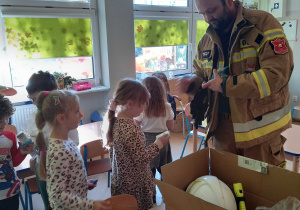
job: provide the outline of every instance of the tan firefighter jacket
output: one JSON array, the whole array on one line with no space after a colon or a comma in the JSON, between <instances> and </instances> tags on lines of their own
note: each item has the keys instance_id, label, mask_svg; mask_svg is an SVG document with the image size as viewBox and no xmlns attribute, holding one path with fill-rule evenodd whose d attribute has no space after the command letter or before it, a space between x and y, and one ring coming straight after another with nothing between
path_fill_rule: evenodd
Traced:
<instances>
[{"instance_id":1,"label":"tan firefighter jacket","mask_svg":"<svg viewBox=\"0 0 300 210\"><path fill-rule=\"evenodd\" d=\"M270 14L263 11L246 9L242 7L241 3L235 2L238 9L236 20L233 27L229 47L229 52L222 52L222 47L220 39L213 28L209 27L199 43L197 50L197 54L193 64L195 72L199 77L211 79L213 66L217 69L224 69L224 53L229 53L229 76L223 80L222 87L224 96L229 97L230 107L235 139L237 148L247 148L261 143L279 134L291 126L291 115L289 105L289 92L288 83L292 73L293 67L293 54L282 28L279 22ZM208 94L209 107L206 114L208 124L206 128L209 136L213 135L218 123L218 94L210 90Z\"/></svg>"}]
</instances>

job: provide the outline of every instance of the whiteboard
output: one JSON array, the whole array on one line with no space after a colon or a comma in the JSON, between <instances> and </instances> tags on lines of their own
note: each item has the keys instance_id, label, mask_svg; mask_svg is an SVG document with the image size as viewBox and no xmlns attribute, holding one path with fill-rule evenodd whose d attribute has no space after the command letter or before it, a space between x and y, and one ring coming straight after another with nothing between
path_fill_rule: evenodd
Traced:
<instances>
[{"instance_id":1,"label":"whiteboard","mask_svg":"<svg viewBox=\"0 0 300 210\"><path fill-rule=\"evenodd\" d=\"M288 40L292 40L295 41L296 39L297 24L297 20L287 20L283 21L279 21L282 26L286 36Z\"/></svg>"}]
</instances>

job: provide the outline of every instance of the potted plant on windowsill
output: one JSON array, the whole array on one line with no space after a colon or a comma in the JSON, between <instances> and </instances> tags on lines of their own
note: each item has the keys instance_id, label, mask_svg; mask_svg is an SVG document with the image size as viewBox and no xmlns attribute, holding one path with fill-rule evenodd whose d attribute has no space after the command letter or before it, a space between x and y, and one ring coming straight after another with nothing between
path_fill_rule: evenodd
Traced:
<instances>
[{"instance_id":1,"label":"potted plant on windowsill","mask_svg":"<svg viewBox=\"0 0 300 210\"><path fill-rule=\"evenodd\" d=\"M63 73L55 72L53 74L55 78L57 83L58 89L64 89L64 88L68 89L68 87L72 87L72 83L77 81L76 79L72 77L67 75L67 73Z\"/></svg>"}]
</instances>

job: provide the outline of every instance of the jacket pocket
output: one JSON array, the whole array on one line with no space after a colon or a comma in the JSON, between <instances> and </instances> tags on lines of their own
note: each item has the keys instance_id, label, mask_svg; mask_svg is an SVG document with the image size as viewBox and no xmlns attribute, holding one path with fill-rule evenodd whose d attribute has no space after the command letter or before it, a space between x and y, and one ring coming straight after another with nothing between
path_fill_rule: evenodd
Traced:
<instances>
[{"instance_id":1,"label":"jacket pocket","mask_svg":"<svg viewBox=\"0 0 300 210\"><path fill-rule=\"evenodd\" d=\"M266 114L277 110L285 106L286 97L283 91L281 91L275 94L272 94L269 96L265 98L261 99L260 98L254 99L250 99L250 105L249 110L250 108L250 113L254 119L261 117Z\"/></svg>"},{"instance_id":2,"label":"jacket pocket","mask_svg":"<svg viewBox=\"0 0 300 210\"><path fill-rule=\"evenodd\" d=\"M271 145L270 143L270 148L273 155L276 156L279 154L286 140L286 138L281 135L280 135L279 139L278 137L276 141L272 141Z\"/></svg>"}]
</instances>

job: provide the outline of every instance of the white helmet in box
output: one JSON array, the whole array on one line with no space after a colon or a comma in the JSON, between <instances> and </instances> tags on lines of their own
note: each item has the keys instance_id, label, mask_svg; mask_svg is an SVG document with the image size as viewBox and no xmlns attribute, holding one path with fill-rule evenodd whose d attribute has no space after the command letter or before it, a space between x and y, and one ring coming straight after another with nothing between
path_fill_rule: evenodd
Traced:
<instances>
[{"instance_id":1,"label":"white helmet in box","mask_svg":"<svg viewBox=\"0 0 300 210\"><path fill-rule=\"evenodd\" d=\"M186 191L187 192L208 202L229 210L237 210L237 207L234 195L228 186L217 178L217 177L207 175L209 176L203 176L196 179L195 181L191 182Z\"/></svg>"}]
</instances>

